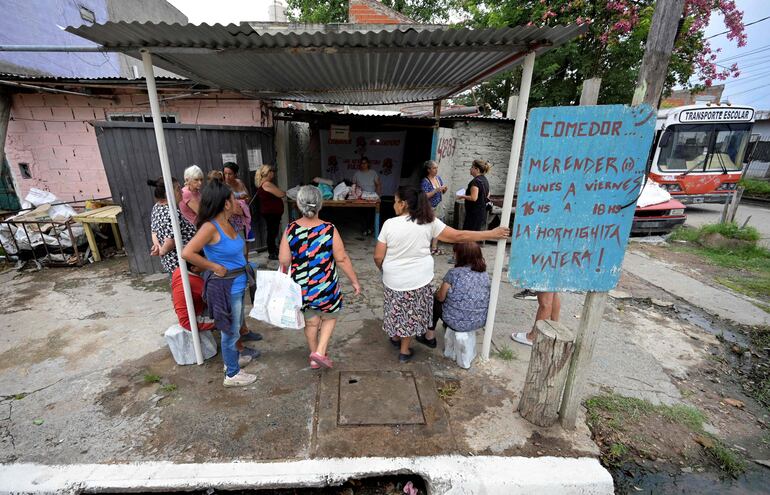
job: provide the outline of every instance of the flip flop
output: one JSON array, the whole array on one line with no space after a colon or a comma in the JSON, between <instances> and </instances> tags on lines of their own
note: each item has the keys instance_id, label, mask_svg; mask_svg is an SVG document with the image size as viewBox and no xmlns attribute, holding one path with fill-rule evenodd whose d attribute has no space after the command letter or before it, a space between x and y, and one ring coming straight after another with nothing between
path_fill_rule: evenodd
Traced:
<instances>
[{"instance_id":1,"label":"flip flop","mask_svg":"<svg viewBox=\"0 0 770 495\"><path fill-rule=\"evenodd\" d=\"M314 361L319 365L326 368L333 368L333 363L327 356L323 356L316 352L310 354L309 358Z\"/></svg>"},{"instance_id":2,"label":"flip flop","mask_svg":"<svg viewBox=\"0 0 770 495\"><path fill-rule=\"evenodd\" d=\"M533 342L529 341L526 336L528 332L513 332L511 335L511 339L519 343L524 345L531 346L533 345Z\"/></svg>"}]
</instances>

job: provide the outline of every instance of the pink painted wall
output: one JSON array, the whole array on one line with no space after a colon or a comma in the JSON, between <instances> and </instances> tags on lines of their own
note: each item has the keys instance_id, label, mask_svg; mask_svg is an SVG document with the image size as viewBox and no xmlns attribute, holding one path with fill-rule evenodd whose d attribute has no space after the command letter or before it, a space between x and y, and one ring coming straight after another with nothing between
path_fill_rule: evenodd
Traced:
<instances>
[{"instance_id":1,"label":"pink painted wall","mask_svg":"<svg viewBox=\"0 0 770 495\"><path fill-rule=\"evenodd\" d=\"M120 94L108 99L58 94L14 94L5 150L19 196L23 199L31 187L50 191L63 201L70 201L111 196L93 127L90 122L106 119L107 113L150 113L146 94ZM240 98L236 95L219 94L202 98L173 100L161 105L162 112L176 114L178 123L187 124L249 126L272 126L270 112L260 101ZM18 163L29 163L32 179L22 179Z\"/></svg>"}]
</instances>

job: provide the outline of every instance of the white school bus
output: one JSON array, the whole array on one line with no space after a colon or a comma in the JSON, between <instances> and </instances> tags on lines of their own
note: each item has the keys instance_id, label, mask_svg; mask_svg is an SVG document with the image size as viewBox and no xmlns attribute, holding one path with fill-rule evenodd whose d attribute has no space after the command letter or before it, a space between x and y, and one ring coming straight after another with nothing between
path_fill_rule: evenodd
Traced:
<instances>
[{"instance_id":1,"label":"white school bus","mask_svg":"<svg viewBox=\"0 0 770 495\"><path fill-rule=\"evenodd\" d=\"M649 177L667 190L676 199L685 204L724 203L736 188L742 174L744 159L755 118L753 107L712 104L686 106L659 110L655 138L652 150Z\"/></svg>"}]
</instances>

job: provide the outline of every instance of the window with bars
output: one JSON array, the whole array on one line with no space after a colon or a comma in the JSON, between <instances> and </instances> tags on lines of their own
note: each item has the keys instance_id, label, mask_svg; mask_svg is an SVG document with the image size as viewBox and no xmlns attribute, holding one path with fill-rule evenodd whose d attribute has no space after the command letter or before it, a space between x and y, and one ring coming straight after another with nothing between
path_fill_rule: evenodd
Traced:
<instances>
[{"instance_id":1,"label":"window with bars","mask_svg":"<svg viewBox=\"0 0 770 495\"><path fill-rule=\"evenodd\" d=\"M116 113L114 114L107 114L107 121L133 122L152 123L153 119L151 114L129 113ZM161 119L163 123L178 123L177 116L174 114L162 114Z\"/></svg>"}]
</instances>

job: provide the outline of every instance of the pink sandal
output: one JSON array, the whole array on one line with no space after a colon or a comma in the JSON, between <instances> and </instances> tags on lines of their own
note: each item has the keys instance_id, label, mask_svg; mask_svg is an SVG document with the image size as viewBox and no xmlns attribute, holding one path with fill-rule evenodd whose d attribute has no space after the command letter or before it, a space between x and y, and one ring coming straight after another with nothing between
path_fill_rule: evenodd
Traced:
<instances>
[{"instance_id":1,"label":"pink sandal","mask_svg":"<svg viewBox=\"0 0 770 495\"><path fill-rule=\"evenodd\" d=\"M326 368L333 368L333 363L327 356L323 356L316 352L310 354L309 358L317 364Z\"/></svg>"},{"instance_id":2,"label":"pink sandal","mask_svg":"<svg viewBox=\"0 0 770 495\"><path fill-rule=\"evenodd\" d=\"M311 369L316 370L321 368L321 366L317 364L314 360L310 359L309 361L310 367Z\"/></svg>"}]
</instances>

